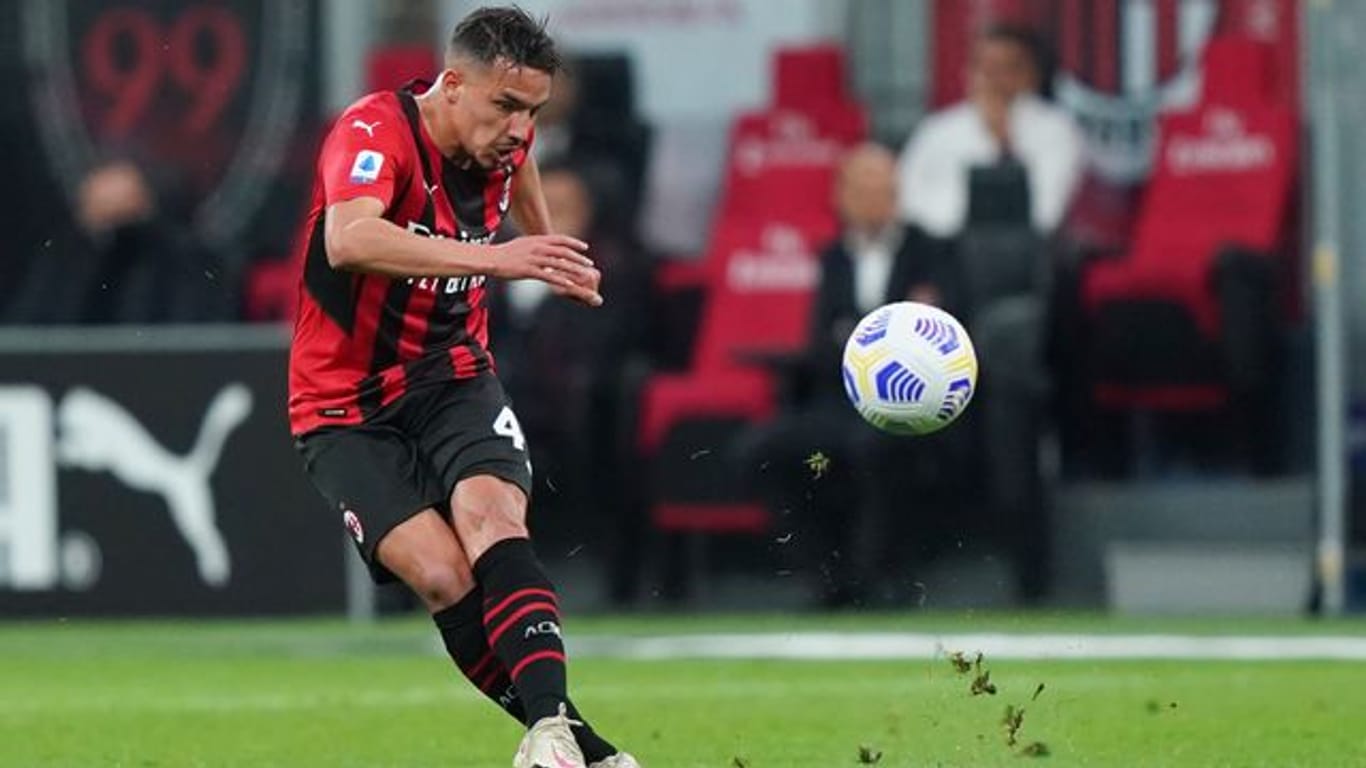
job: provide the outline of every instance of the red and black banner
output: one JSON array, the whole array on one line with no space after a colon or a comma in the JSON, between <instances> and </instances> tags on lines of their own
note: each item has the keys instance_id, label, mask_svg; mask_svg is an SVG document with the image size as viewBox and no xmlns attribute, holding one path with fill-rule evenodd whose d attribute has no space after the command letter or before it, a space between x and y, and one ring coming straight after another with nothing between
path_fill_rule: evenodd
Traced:
<instances>
[{"instance_id":1,"label":"red and black banner","mask_svg":"<svg viewBox=\"0 0 1366 768\"><path fill-rule=\"evenodd\" d=\"M220 246L253 246L262 235L289 230L274 223L273 209L302 205L309 180L306 164L295 161L318 135L318 44L316 3L257 0L108 0L16 0L0 6L0 79L8 94L0 113L0 129L9 147L23 149L8 158L19 172L0 188L0 201L13 202L34 232L15 246L26 250L43 244L54 230L71 225L70 207L84 178L94 165L110 159L130 159L157 183L165 211L191 224L202 239Z\"/></svg>"}]
</instances>

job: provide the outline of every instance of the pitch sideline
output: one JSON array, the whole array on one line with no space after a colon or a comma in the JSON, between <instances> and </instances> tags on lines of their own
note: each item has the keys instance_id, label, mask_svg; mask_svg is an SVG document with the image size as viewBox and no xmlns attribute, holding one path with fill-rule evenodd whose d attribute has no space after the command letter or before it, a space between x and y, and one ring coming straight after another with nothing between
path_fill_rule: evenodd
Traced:
<instances>
[{"instance_id":1,"label":"pitch sideline","mask_svg":"<svg viewBox=\"0 0 1366 768\"><path fill-rule=\"evenodd\" d=\"M1045 660L1154 659L1191 660L1331 660L1354 661L1366 660L1366 637L1336 636L1216 636L1157 634L1115 635L1111 634L905 633L851 633L799 632L791 633L747 633L625 637L590 636L566 638L571 652L574 656L653 660L674 659L896 660L937 658L949 652L981 653L993 659Z\"/></svg>"}]
</instances>

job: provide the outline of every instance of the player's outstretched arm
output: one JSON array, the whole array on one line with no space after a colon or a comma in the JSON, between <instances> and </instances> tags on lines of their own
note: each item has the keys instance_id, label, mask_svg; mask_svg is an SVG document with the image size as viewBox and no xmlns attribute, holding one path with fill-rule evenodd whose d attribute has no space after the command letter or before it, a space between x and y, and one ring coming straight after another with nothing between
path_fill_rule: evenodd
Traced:
<instances>
[{"instance_id":1,"label":"player's outstretched arm","mask_svg":"<svg viewBox=\"0 0 1366 768\"><path fill-rule=\"evenodd\" d=\"M461 243L450 239L432 238L409 232L382 218L384 204L376 198L362 197L332 205L327 209L324 234L328 262L334 269L379 274L395 277L449 277L481 274L504 279L536 279L548 283L558 291L591 305L602 303L595 289L600 275L583 252L588 246L580 240L561 235L522 237L500 245Z\"/></svg>"}]
</instances>

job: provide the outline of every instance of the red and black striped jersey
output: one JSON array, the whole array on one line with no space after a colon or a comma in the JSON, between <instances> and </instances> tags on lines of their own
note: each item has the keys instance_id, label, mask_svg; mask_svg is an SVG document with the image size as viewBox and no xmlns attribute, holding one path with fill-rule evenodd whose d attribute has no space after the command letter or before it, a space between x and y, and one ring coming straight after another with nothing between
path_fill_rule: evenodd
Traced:
<instances>
[{"instance_id":1,"label":"red and black striped jersey","mask_svg":"<svg viewBox=\"0 0 1366 768\"><path fill-rule=\"evenodd\" d=\"M317 164L312 200L301 242L300 303L291 346L288 407L291 431L295 436L323 426L356 424L415 386L470 377L493 367L488 341L485 276L397 278L335 270L328 264L324 240L325 211L329 205L361 197L375 197L385 204L384 218L416 234L489 243L508 210L514 174L526 157L527 147L517 151L507 165L491 171L476 166L460 167L443 157L426 132L412 90L426 85L418 82L399 91L367 94L343 112L324 141Z\"/></svg>"}]
</instances>

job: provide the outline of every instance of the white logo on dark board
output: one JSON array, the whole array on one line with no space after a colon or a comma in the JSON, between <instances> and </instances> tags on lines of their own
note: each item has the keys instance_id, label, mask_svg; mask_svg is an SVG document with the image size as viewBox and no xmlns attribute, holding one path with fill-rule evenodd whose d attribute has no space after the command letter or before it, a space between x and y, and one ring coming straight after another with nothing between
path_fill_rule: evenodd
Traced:
<instances>
[{"instance_id":1,"label":"white logo on dark board","mask_svg":"<svg viewBox=\"0 0 1366 768\"><path fill-rule=\"evenodd\" d=\"M246 385L232 383L223 388L209 404L192 449L182 457L166 449L120 404L90 389L79 387L69 391L59 404L56 415L59 433L55 448L56 457L62 464L89 471L107 471L132 489L161 495L166 504L174 525L194 555L198 572L205 583L215 586L226 586L231 572L230 557L221 532L217 527L215 502L209 480L218 463L227 437L250 415L253 397Z\"/></svg>"}]
</instances>

